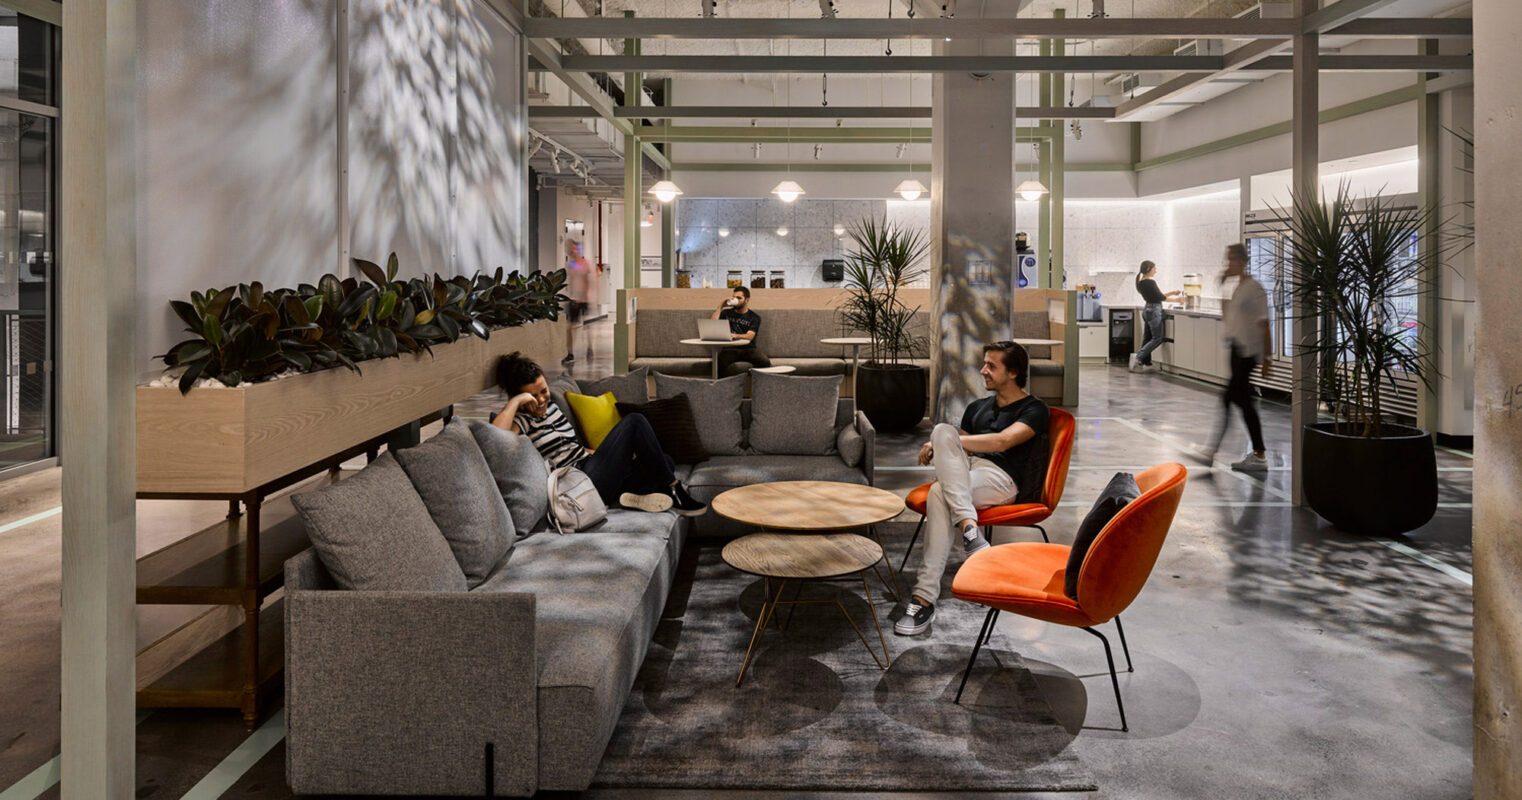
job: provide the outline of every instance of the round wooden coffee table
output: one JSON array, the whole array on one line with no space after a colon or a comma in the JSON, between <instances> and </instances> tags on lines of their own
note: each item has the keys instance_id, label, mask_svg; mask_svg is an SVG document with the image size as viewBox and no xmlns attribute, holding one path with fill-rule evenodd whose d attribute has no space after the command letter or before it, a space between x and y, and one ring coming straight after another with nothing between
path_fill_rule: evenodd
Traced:
<instances>
[{"instance_id":1,"label":"round wooden coffee table","mask_svg":"<svg viewBox=\"0 0 1522 800\"><path fill-rule=\"evenodd\" d=\"M747 485L725 491L711 501L710 508L724 517L768 531L822 532L865 528L880 548L882 543L875 526L897 516L905 510L904 500L891 492L873 487L840 482L816 481L782 481ZM890 561L884 560L891 580L883 580L896 599L900 596L898 575Z\"/></svg>"},{"instance_id":2,"label":"round wooden coffee table","mask_svg":"<svg viewBox=\"0 0 1522 800\"><path fill-rule=\"evenodd\" d=\"M736 684L741 685L756 648L778 605L836 604L880 669L887 670L891 664L880 622L863 572L883 560L883 551L878 543L856 534L834 533L803 537L776 533L756 533L729 542L723 549L722 556L726 563L738 570L764 578L766 582L765 597ZM827 598L782 600L782 595L789 582L808 582L852 576L860 578L879 638L883 657L879 657L837 596ZM772 586L773 579L779 582L774 591Z\"/></svg>"}]
</instances>

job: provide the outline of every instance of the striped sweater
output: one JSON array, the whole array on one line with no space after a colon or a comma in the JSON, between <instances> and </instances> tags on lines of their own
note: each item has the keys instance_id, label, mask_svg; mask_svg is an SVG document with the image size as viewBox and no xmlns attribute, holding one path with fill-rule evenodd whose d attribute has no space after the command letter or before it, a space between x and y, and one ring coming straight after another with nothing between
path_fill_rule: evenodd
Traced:
<instances>
[{"instance_id":1,"label":"striped sweater","mask_svg":"<svg viewBox=\"0 0 1522 800\"><path fill-rule=\"evenodd\" d=\"M553 469L578 465L588 457L589 453L577 440L577 435L570 422L556 405L551 403L543 416L537 417L520 410L514 417L514 425L523 435L527 436L540 454Z\"/></svg>"}]
</instances>

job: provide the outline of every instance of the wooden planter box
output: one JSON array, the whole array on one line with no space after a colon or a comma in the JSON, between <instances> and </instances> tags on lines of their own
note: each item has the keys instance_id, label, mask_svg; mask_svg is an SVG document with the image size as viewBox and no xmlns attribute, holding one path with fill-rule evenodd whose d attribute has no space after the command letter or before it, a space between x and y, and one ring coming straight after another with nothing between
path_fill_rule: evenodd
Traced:
<instances>
[{"instance_id":1,"label":"wooden planter box","mask_svg":"<svg viewBox=\"0 0 1522 800\"><path fill-rule=\"evenodd\" d=\"M360 362L361 374L339 368L227 389L194 389L184 396L174 387L137 387L137 492L142 493L203 493L230 494L246 492L462 400L493 385L496 358L519 349L543 364L555 364L564 353L565 320L495 330L487 341L470 337L434 348L432 357L426 353Z\"/></svg>"}]
</instances>

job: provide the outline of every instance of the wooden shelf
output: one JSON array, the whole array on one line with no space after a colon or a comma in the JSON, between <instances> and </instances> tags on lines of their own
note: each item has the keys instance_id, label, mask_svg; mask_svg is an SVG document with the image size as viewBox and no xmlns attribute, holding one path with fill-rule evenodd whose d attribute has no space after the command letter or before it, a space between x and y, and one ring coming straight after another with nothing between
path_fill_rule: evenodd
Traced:
<instances>
[{"instance_id":1,"label":"wooden shelf","mask_svg":"<svg viewBox=\"0 0 1522 800\"><path fill-rule=\"evenodd\" d=\"M244 627L240 625L150 685L136 691L137 705L145 707L241 708L244 699L247 641ZM279 676L283 663L283 600L277 600L259 614L259 663L258 684L261 694Z\"/></svg>"},{"instance_id":2,"label":"wooden shelf","mask_svg":"<svg viewBox=\"0 0 1522 800\"><path fill-rule=\"evenodd\" d=\"M188 551L200 545L190 537L139 561L139 583L136 594L137 604L237 605L244 602L247 541L240 535L237 543L220 552L195 562L167 576L156 577L151 573L162 572L162 563L174 561L176 547ZM281 585L283 565L286 560L310 546L310 541L300 520L286 502L283 515L273 502L260 509L265 519L260 525L258 598L262 599ZM223 529L231 522L219 524L216 528ZM151 556L154 564L144 564Z\"/></svg>"}]
</instances>

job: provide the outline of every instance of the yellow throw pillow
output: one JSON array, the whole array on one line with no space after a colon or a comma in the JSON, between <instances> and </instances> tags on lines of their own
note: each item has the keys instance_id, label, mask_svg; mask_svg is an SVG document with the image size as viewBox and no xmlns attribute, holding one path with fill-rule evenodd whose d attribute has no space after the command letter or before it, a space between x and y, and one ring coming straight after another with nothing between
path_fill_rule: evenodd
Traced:
<instances>
[{"instance_id":1,"label":"yellow throw pillow","mask_svg":"<svg viewBox=\"0 0 1522 800\"><path fill-rule=\"evenodd\" d=\"M588 447L595 450L599 447L607 435L621 419L615 405L614 393L610 391L596 397L568 392L566 396L587 443Z\"/></svg>"}]
</instances>

